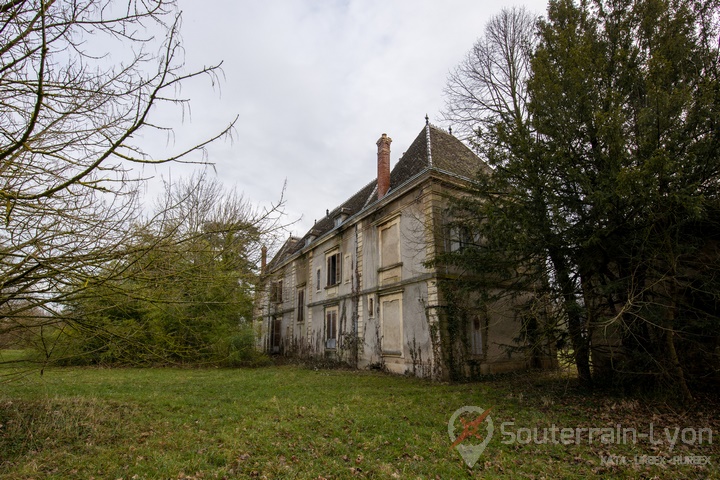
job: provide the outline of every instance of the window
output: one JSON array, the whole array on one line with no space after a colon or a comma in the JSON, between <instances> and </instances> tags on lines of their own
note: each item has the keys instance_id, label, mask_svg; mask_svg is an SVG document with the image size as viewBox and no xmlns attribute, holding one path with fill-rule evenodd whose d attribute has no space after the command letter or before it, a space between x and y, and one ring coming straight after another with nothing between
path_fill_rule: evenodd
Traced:
<instances>
[{"instance_id":1,"label":"window","mask_svg":"<svg viewBox=\"0 0 720 480\"><path fill-rule=\"evenodd\" d=\"M283 300L283 281L272 282L271 284L270 297L270 301L276 303L281 303Z\"/></svg>"},{"instance_id":2,"label":"window","mask_svg":"<svg viewBox=\"0 0 720 480\"><path fill-rule=\"evenodd\" d=\"M385 267L394 265L400 263L399 223L395 221L380 228L379 232L380 238L381 267Z\"/></svg>"},{"instance_id":3,"label":"window","mask_svg":"<svg viewBox=\"0 0 720 480\"><path fill-rule=\"evenodd\" d=\"M302 257L295 262L296 281L296 285L302 285L308 283L308 263L305 257Z\"/></svg>"},{"instance_id":4,"label":"window","mask_svg":"<svg viewBox=\"0 0 720 480\"><path fill-rule=\"evenodd\" d=\"M459 251L469 247L479 245L479 235L474 233L470 227L465 225L453 225L448 230L448 250L452 252Z\"/></svg>"},{"instance_id":5,"label":"window","mask_svg":"<svg viewBox=\"0 0 720 480\"><path fill-rule=\"evenodd\" d=\"M325 345L326 349L335 349L337 345L337 330L338 306L327 308L325 315Z\"/></svg>"},{"instance_id":6,"label":"window","mask_svg":"<svg viewBox=\"0 0 720 480\"><path fill-rule=\"evenodd\" d=\"M341 280L341 257L339 252L331 254L326 257L327 265L327 279L326 286L333 286L339 284Z\"/></svg>"},{"instance_id":7,"label":"window","mask_svg":"<svg viewBox=\"0 0 720 480\"><path fill-rule=\"evenodd\" d=\"M296 320L299 324L304 321L305 299L305 289L300 289L297 293L297 310Z\"/></svg>"},{"instance_id":8,"label":"window","mask_svg":"<svg viewBox=\"0 0 720 480\"><path fill-rule=\"evenodd\" d=\"M479 318L475 317L472 322L471 327L470 338L471 354L476 355L480 355L483 353L482 336L482 331L481 322Z\"/></svg>"},{"instance_id":9,"label":"window","mask_svg":"<svg viewBox=\"0 0 720 480\"><path fill-rule=\"evenodd\" d=\"M282 341L282 317L272 317L270 325L270 352L275 353L279 352Z\"/></svg>"},{"instance_id":10,"label":"window","mask_svg":"<svg viewBox=\"0 0 720 480\"><path fill-rule=\"evenodd\" d=\"M319 291L320 291L321 287L321 270L319 267L316 272L316 290Z\"/></svg>"},{"instance_id":11,"label":"window","mask_svg":"<svg viewBox=\"0 0 720 480\"><path fill-rule=\"evenodd\" d=\"M374 297L370 296L369 298L368 296L368 317L370 318L374 317L375 311L375 304Z\"/></svg>"},{"instance_id":12,"label":"window","mask_svg":"<svg viewBox=\"0 0 720 480\"><path fill-rule=\"evenodd\" d=\"M381 332L382 330L382 349L383 353L397 355L401 355L403 338L402 331L402 294L396 294L380 298Z\"/></svg>"}]
</instances>

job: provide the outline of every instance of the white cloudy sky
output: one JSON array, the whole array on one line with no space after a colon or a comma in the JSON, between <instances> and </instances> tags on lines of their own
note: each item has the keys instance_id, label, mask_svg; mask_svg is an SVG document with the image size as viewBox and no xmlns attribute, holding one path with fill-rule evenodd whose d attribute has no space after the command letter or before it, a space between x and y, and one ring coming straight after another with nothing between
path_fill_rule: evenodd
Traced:
<instances>
[{"instance_id":1,"label":"white cloudy sky","mask_svg":"<svg viewBox=\"0 0 720 480\"><path fill-rule=\"evenodd\" d=\"M218 88L203 79L186 84L180 94L191 99L191 115L183 120L176 111L176 135L173 146L220 131L235 115L239 116L233 141L219 141L208 148L209 160L215 164L215 174L229 187L235 187L258 205L267 205L279 199L285 180L288 184L285 193L287 220L302 219L289 228L293 234L302 234L329 209L334 208L376 176L376 141L383 132L393 137L392 158L393 165L424 126L426 113L437 124L444 101L442 92L448 72L462 60L480 34L487 19L505 6L524 5L533 12L544 13L546 2L539 0L509 2L482 0L179 0L183 18L182 31L187 69L194 69L222 61L224 75ZM190 172L187 166L176 165L157 169L153 175L176 179Z\"/></svg>"}]
</instances>

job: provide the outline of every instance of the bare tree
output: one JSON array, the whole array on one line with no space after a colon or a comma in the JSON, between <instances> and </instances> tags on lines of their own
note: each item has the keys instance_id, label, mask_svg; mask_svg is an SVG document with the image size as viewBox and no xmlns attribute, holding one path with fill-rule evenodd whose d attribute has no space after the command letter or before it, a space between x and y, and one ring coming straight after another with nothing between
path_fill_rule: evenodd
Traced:
<instances>
[{"instance_id":1,"label":"bare tree","mask_svg":"<svg viewBox=\"0 0 720 480\"><path fill-rule=\"evenodd\" d=\"M3 209L0 243L0 334L27 326L28 314L40 325L54 320L65 298L82 288L99 268L126 255L133 224L139 222L138 189L144 179L132 164L196 161L188 154L203 150L208 143L231 132L232 122L211 138L197 140L195 145L156 159L144 153L138 135L169 135L170 128L153 123L150 111L165 103L184 109L188 101L177 96L181 83L191 78L206 75L214 84L220 64L189 72L184 69L179 32L180 19L175 0L0 0L0 199ZM125 57L118 61L111 53Z\"/></svg>"},{"instance_id":2,"label":"bare tree","mask_svg":"<svg viewBox=\"0 0 720 480\"><path fill-rule=\"evenodd\" d=\"M529 76L531 55L536 41L534 36L536 17L522 7L505 8L498 14L492 17L485 27L483 36L478 39L464 60L449 76L445 89L446 101L443 118L453 126L459 134L477 147L481 146L478 136L492 134L492 128L500 123L510 128L526 127L528 118L525 82Z\"/></svg>"}]
</instances>

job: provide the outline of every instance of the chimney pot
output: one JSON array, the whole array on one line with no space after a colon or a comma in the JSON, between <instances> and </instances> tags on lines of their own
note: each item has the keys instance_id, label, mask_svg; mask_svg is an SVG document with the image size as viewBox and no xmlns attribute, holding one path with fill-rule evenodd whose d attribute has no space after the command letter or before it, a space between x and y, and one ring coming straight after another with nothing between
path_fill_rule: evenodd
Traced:
<instances>
[{"instance_id":1,"label":"chimney pot","mask_svg":"<svg viewBox=\"0 0 720 480\"><path fill-rule=\"evenodd\" d=\"M377 142L378 149L377 158L377 162L378 174L377 178L378 196L378 200L383 198L387 193L390 187L390 145L393 140L384 133Z\"/></svg>"}]
</instances>

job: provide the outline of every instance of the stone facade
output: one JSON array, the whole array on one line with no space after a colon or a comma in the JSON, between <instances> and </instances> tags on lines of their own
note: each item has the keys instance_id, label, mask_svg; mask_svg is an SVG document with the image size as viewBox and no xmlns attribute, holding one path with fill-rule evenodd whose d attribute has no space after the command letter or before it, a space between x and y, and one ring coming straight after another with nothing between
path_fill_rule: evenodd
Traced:
<instances>
[{"instance_id":1,"label":"stone facade","mask_svg":"<svg viewBox=\"0 0 720 480\"><path fill-rule=\"evenodd\" d=\"M427 123L408 150L390 172L390 138L384 134L378 141L378 177L321 220L302 238L290 237L265 268L262 284L257 297L255 318L258 334L258 347L269 353L338 360L360 368L382 368L392 372L437 379L499 372L528 367L528 359L505 348L517 338L520 326L511 304L498 303L485 306L481 312L473 311L464 322L462 341L447 342L447 295L443 293L442 282L457 275L446 268L428 266L438 249L450 248L442 214L447 204L447 196L457 194L478 169L488 167L455 137ZM472 299L452 299L463 303Z\"/></svg>"}]
</instances>

